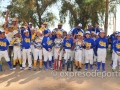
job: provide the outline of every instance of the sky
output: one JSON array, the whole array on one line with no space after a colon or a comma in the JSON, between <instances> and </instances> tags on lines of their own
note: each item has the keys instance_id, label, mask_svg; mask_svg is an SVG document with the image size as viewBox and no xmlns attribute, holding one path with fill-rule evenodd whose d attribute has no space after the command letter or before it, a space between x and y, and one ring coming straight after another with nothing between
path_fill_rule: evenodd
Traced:
<instances>
[{"instance_id":1,"label":"sky","mask_svg":"<svg viewBox=\"0 0 120 90\"><path fill-rule=\"evenodd\" d=\"M120 26L120 16L119 18L120 14L120 5L117 6L116 20L116 31L120 31L119 24ZM6 8L8 4L9 6L9 1L11 0L2 0L0 8L0 10L5 11L6 11L5 6ZM68 31L72 28L70 28L68 20L69 20L67 16L66 20L67 19L65 24L63 24L63 29L67 31ZM55 12L55 14L59 20L59 12L57 8L53 7L52 7L51 11L54 12ZM55 21L55 25L51 27L49 27L51 31L52 30L56 27L58 26L56 25L60 22L59 21ZM109 28L108 29L108 34L109 36L112 32L112 27L111 29ZM3 18L0 18L0 24L3 24L4 20ZM109 27L110 27L111 26L107 26ZM110 23L110 20L109 21ZM102 27L102 26L101 25L101 27Z\"/></svg>"}]
</instances>

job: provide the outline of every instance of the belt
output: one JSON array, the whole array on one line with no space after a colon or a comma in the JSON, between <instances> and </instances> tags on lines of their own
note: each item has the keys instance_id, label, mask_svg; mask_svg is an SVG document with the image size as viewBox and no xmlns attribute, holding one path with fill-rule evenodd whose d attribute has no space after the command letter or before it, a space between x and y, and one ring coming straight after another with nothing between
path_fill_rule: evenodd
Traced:
<instances>
[{"instance_id":1,"label":"belt","mask_svg":"<svg viewBox=\"0 0 120 90\"><path fill-rule=\"evenodd\" d=\"M26 49L30 49L30 46L29 48L23 47L21 48Z\"/></svg>"}]
</instances>

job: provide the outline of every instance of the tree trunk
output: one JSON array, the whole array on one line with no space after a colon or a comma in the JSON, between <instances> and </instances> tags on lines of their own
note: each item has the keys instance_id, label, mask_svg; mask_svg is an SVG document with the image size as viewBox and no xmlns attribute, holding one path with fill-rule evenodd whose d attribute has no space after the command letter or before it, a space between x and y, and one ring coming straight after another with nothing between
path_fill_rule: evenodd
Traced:
<instances>
[{"instance_id":1,"label":"tree trunk","mask_svg":"<svg viewBox=\"0 0 120 90\"><path fill-rule=\"evenodd\" d=\"M109 12L108 8L109 10L108 6L109 2L110 1L106 0L106 9L105 18L105 22L104 29L107 36L108 32L108 10Z\"/></svg>"}]
</instances>

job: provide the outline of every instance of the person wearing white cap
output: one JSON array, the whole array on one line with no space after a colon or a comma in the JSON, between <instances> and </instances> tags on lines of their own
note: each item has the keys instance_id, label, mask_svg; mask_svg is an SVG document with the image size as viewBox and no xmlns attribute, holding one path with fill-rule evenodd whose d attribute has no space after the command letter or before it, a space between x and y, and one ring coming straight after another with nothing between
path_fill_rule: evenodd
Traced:
<instances>
[{"instance_id":1,"label":"person wearing white cap","mask_svg":"<svg viewBox=\"0 0 120 90\"><path fill-rule=\"evenodd\" d=\"M82 28L82 24L80 22L75 29L74 27L71 31L72 31L72 36L75 38L78 33L78 32L82 32L84 35L84 30Z\"/></svg>"},{"instance_id":2,"label":"person wearing white cap","mask_svg":"<svg viewBox=\"0 0 120 90\"><path fill-rule=\"evenodd\" d=\"M43 63L42 58L42 54L43 56L42 51L42 39L43 41L42 31L37 31L36 34L36 36L33 42L34 44L34 71L36 71L37 65L36 67L37 64L37 60L39 56L39 69L42 70L42 61Z\"/></svg>"},{"instance_id":3,"label":"person wearing white cap","mask_svg":"<svg viewBox=\"0 0 120 90\"><path fill-rule=\"evenodd\" d=\"M75 48L75 69L79 70L78 71L82 69L82 52L83 54L82 50L84 45L83 37L83 33L81 32L80 31L77 35L77 39L74 40L75 46L74 50Z\"/></svg>"},{"instance_id":4,"label":"person wearing white cap","mask_svg":"<svg viewBox=\"0 0 120 90\"><path fill-rule=\"evenodd\" d=\"M101 30L100 31L100 37L94 42L96 42L97 52L98 57L97 55L98 58L97 61L98 59L97 63L97 67L98 65L97 70L98 71L100 71L101 61L102 63L102 71L105 72L106 72L105 68L106 54L107 54L106 50L108 47L108 40L105 36L105 31Z\"/></svg>"},{"instance_id":5,"label":"person wearing white cap","mask_svg":"<svg viewBox=\"0 0 120 90\"><path fill-rule=\"evenodd\" d=\"M4 30L0 30L0 61L3 56L4 56L4 57L8 64L11 71L13 69L12 64L9 57L8 53L7 49L8 51L9 41L6 39Z\"/></svg>"},{"instance_id":6,"label":"person wearing white cap","mask_svg":"<svg viewBox=\"0 0 120 90\"><path fill-rule=\"evenodd\" d=\"M18 62L19 59L20 69L22 69L22 63L21 50L21 38L19 32L16 30L14 30L13 33L14 37L13 37L11 42L10 43L12 46L13 44L13 54L14 52L13 61L13 69L15 70L16 69L16 65Z\"/></svg>"},{"instance_id":7,"label":"person wearing white cap","mask_svg":"<svg viewBox=\"0 0 120 90\"><path fill-rule=\"evenodd\" d=\"M66 39L65 37L63 41L64 51L64 56L65 62L62 62L64 63L62 64L67 63L67 72L69 67L69 66L71 62L71 51L73 47L73 39L71 38L72 32L68 32L67 37L66 35ZM63 66L64 66L64 65L63 64Z\"/></svg>"},{"instance_id":8,"label":"person wearing white cap","mask_svg":"<svg viewBox=\"0 0 120 90\"><path fill-rule=\"evenodd\" d=\"M94 33L95 32L93 27L91 23L89 23L88 26L88 31L90 31L90 33Z\"/></svg>"},{"instance_id":9,"label":"person wearing white cap","mask_svg":"<svg viewBox=\"0 0 120 90\"><path fill-rule=\"evenodd\" d=\"M84 39L85 45L85 61L86 65L85 70L88 70L88 63L90 63L90 70L93 71L94 70L93 67L93 49L95 46L96 45L94 40L92 39L89 31L86 31L85 36L87 37Z\"/></svg>"},{"instance_id":10,"label":"person wearing white cap","mask_svg":"<svg viewBox=\"0 0 120 90\"><path fill-rule=\"evenodd\" d=\"M26 60L28 57L28 70L31 70L32 64L31 56L32 52L31 54L31 47L30 49L31 43L31 32L29 27L26 29L21 30L22 42L22 55L23 59L21 60L23 60L22 65L22 69L24 70L26 66Z\"/></svg>"},{"instance_id":11,"label":"person wearing white cap","mask_svg":"<svg viewBox=\"0 0 120 90\"><path fill-rule=\"evenodd\" d=\"M119 61L120 63L120 33L117 34L117 39L113 44L113 49L115 53L113 63L112 70L115 71L117 66L117 61Z\"/></svg>"}]
</instances>

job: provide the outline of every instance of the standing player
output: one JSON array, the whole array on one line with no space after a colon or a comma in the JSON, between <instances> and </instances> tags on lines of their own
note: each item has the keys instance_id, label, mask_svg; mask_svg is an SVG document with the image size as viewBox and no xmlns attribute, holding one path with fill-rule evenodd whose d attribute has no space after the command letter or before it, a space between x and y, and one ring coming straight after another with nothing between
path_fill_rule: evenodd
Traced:
<instances>
[{"instance_id":1,"label":"standing player","mask_svg":"<svg viewBox=\"0 0 120 90\"><path fill-rule=\"evenodd\" d=\"M77 39L74 41L75 45L75 69L79 70L78 71L82 69L82 54L83 52L82 51L83 47L82 46L84 45L83 40L83 33L81 32L80 31L77 35Z\"/></svg>"},{"instance_id":2,"label":"standing player","mask_svg":"<svg viewBox=\"0 0 120 90\"><path fill-rule=\"evenodd\" d=\"M31 47L30 49L31 43L31 32L29 27L26 29L21 30L22 40L22 55L23 59L22 66L23 71L26 66L26 60L28 57L28 70L31 70L32 65L31 54L32 56L31 51Z\"/></svg>"},{"instance_id":3,"label":"standing player","mask_svg":"<svg viewBox=\"0 0 120 90\"><path fill-rule=\"evenodd\" d=\"M49 66L51 70L52 68L52 40L50 40L49 35L49 30L47 29L48 30L44 30L44 36L42 42L43 49L44 63L45 70L48 70L47 61L49 58Z\"/></svg>"},{"instance_id":4,"label":"standing player","mask_svg":"<svg viewBox=\"0 0 120 90\"><path fill-rule=\"evenodd\" d=\"M93 70L93 49L95 46L95 41L92 39L89 31L86 31L86 36L85 34L86 38L84 39L85 45L85 59L86 65L85 70L88 70L88 64L90 61L90 68L93 72L94 68Z\"/></svg>"},{"instance_id":5,"label":"standing player","mask_svg":"<svg viewBox=\"0 0 120 90\"><path fill-rule=\"evenodd\" d=\"M13 68L15 71L16 67L17 59L19 60L20 68L21 69L22 69L22 65L21 52L21 38L17 30L14 30L13 33L14 36L11 42L10 43L12 46L13 44L13 51L14 55L13 60Z\"/></svg>"},{"instance_id":6,"label":"standing player","mask_svg":"<svg viewBox=\"0 0 120 90\"><path fill-rule=\"evenodd\" d=\"M100 71L100 66L102 61L102 71L105 72L106 72L105 68L105 64L106 54L107 54L106 50L108 47L108 41L106 37L105 36L105 32L102 30L100 30L100 36L96 41L97 52L98 58L97 67L98 65L97 71Z\"/></svg>"},{"instance_id":7,"label":"standing player","mask_svg":"<svg viewBox=\"0 0 120 90\"><path fill-rule=\"evenodd\" d=\"M42 31L38 31L37 30L36 35L34 42L34 49L35 47L34 52L34 71L36 71L36 67L38 56L39 58L40 64L40 68L38 69L42 70L42 42L43 36L42 35Z\"/></svg>"},{"instance_id":8,"label":"standing player","mask_svg":"<svg viewBox=\"0 0 120 90\"><path fill-rule=\"evenodd\" d=\"M8 64L11 71L13 69L10 59L8 55L8 50L7 52L9 44L9 43L5 36L5 34L4 30L0 30L0 61L3 55Z\"/></svg>"},{"instance_id":9,"label":"standing player","mask_svg":"<svg viewBox=\"0 0 120 90\"><path fill-rule=\"evenodd\" d=\"M115 53L113 49L113 45L116 40L117 40L117 36L118 32L116 32L118 31L114 32L114 36L112 37L111 38L111 44L112 56L112 63L110 65L112 68L114 57Z\"/></svg>"},{"instance_id":10,"label":"standing player","mask_svg":"<svg viewBox=\"0 0 120 90\"><path fill-rule=\"evenodd\" d=\"M117 66L117 61L119 61L120 63L120 33L118 33L117 38L117 39L113 44L113 49L115 53L114 57L112 70L115 71Z\"/></svg>"},{"instance_id":11,"label":"standing player","mask_svg":"<svg viewBox=\"0 0 120 90\"><path fill-rule=\"evenodd\" d=\"M68 68L71 62L69 59L71 59L71 50L73 47L73 39L71 38L72 32L68 32L67 37L66 35L66 39L65 37L63 42L64 50L64 59L66 60L65 63L67 63L67 68ZM68 71L68 70L67 69L67 71Z\"/></svg>"},{"instance_id":12,"label":"standing player","mask_svg":"<svg viewBox=\"0 0 120 90\"><path fill-rule=\"evenodd\" d=\"M57 31L56 33L57 37L54 41L54 57L55 61L54 64L54 70L62 70L62 59L63 49L62 51L63 47L63 42L62 35L62 31ZM58 61L58 59L59 59L59 60Z\"/></svg>"}]
</instances>

